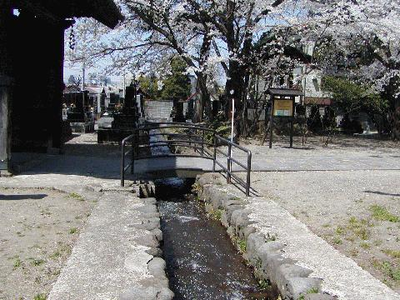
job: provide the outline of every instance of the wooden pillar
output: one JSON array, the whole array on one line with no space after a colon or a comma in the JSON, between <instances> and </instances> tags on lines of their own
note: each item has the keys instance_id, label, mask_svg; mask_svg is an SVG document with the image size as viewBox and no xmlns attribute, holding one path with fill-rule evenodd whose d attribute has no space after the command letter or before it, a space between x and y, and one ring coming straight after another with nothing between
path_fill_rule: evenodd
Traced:
<instances>
[{"instance_id":1,"label":"wooden pillar","mask_svg":"<svg viewBox=\"0 0 400 300\"><path fill-rule=\"evenodd\" d=\"M8 1L3 1L1 6L0 13L0 176L5 176L10 174L11 144L11 124L10 119L12 95L12 62L10 55L9 42L9 36L11 29L11 24L10 20L11 16L11 6Z\"/></svg>"},{"instance_id":2,"label":"wooden pillar","mask_svg":"<svg viewBox=\"0 0 400 300\"><path fill-rule=\"evenodd\" d=\"M67 21L66 24L62 23L53 30L52 34L52 45L48 45L51 49L52 54L51 56L53 63L51 67L52 69L52 76L50 83L54 88L49 90L49 98L51 102L52 106L52 110L51 127L52 128L51 135L52 144L51 147L59 149L63 147L62 132L62 97L64 85L63 82L63 74L64 52L64 33L65 29L70 25Z\"/></svg>"}]
</instances>

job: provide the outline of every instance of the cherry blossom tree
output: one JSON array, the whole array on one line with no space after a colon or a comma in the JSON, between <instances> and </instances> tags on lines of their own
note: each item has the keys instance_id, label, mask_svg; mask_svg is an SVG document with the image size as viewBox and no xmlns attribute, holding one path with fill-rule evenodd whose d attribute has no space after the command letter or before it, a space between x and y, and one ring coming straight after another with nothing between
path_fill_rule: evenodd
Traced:
<instances>
[{"instance_id":1,"label":"cherry blossom tree","mask_svg":"<svg viewBox=\"0 0 400 300\"><path fill-rule=\"evenodd\" d=\"M109 31L100 25L87 20L75 27L77 34L77 46L71 59L84 59L94 61L101 57L108 56L114 69L135 72L151 72L163 76L169 60L177 54L183 58L188 67L188 71L196 75L202 100L199 106L198 115L201 121L203 108L210 115L210 98L207 83L217 65L223 71L225 80L225 100L235 97L240 115L245 118L245 106L254 66L262 64L263 76L273 77L288 66L293 66L299 58L284 54L289 45L293 49L308 43L312 44L315 50L307 63L311 66L318 63L327 65L329 61L315 57L323 48L332 44L345 51L349 51L350 42L356 34L366 37L374 35L386 46L373 53L378 56L374 62L358 70L367 80L367 74L378 88L390 84L390 78L397 77L398 45L397 39L399 28L399 1L379 0L354 0L350 1L336 0L325 1L319 0L149 0L117 0L126 19L115 31ZM267 34L274 36L260 52L258 46L261 38ZM391 71L382 73L385 69Z\"/></svg>"}]
</instances>

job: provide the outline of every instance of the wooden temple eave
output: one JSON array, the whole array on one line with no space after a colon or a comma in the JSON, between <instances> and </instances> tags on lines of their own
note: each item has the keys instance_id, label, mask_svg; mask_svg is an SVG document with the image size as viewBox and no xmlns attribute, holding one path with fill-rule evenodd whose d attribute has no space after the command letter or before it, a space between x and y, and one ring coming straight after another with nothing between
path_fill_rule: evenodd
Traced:
<instances>
[{"instance_id":1,"label":"wooden temple eave","mask_svg":"<svg viewBox=\"0 0 400 300\"><path fill-rule=\"evenodd\" d=\"M118 8L112 0L71 0L67 1L63 0L38 0L34 2L27 0L12 0L12 5L16 8L26 11L53 24L58 23L63 20L78 17L92 17L110 28L114 28L118 23L124 19Z\"/></svg>"}]
</instances>

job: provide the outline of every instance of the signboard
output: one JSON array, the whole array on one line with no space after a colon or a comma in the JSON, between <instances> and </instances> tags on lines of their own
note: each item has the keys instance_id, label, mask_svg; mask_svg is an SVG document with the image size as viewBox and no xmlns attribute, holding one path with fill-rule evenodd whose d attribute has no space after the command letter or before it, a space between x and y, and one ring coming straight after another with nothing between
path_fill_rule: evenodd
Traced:
<instances>
[{"instance_id":1,"label":"signboard","mask_svg":"<svg viewBox=\"0 0 400 300\"><path fill-rule=\"evenodd\" d=\"M273 116L282 117L292 117L293 115L293 100L288 100L274 99L273 110Z\"/></svg>"}]
</instances>

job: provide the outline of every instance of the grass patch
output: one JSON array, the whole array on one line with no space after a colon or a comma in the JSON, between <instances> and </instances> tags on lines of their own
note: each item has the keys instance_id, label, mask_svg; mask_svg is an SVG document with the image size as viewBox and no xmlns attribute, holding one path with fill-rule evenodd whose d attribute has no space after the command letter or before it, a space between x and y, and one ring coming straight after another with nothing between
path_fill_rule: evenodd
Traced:
<instances>
[{"instance_id":1,"label":"grass patch","mask_svg":"<svg viewBox=\"0 0 400 300\"><path fill-rule=\"evenodd\" d=\"M71 193L67 196L70 198L80 201L84 201L84 198L80 195L76 193Z\"/></svg>"},{"instance_id":2,"label":"grass patch","mask_svg":"<svg viewBox=\"0 0 400 300\"><path fill-rule=\"evenodd\" d=\"M377 220L382 221L396 222L400 222L400 218L397 216L390 213L385 207L378 205L372 205L371 207L370 205L370 210L372 213L372 217Z\"/></svg>"},{"instance_id":3,"label":"grass patch","mask_svg":"<svg viewBox=\"0 0 400 300\"><path fill-rule=\"evenodd\" d=\"M222 217L223 210L219 209L215 210L214 210L210 213L209 214L209 215L212 219L220 221Z\"/></svg>"},{"instance_id":4,"label":"grass patch","mask_svg":"<svg viewBox=\"0 0 400 300\"><path fill-rule=\"evenodd\" d=\"M319 289L315 287L310 289L306 292L306 296L308 294L315 294L319 293ZM298 299L299 300L303 300L305 299L305 295L301 295Z\"/></svg>"},{"instance_id":5,"label":"grass patch","mask_svg":"<svg viewBox=\"0 0 400 300\"><path fill-rule=\"evenodd\" d=\"M78 228L74 227L69 230L69 234L74 234L79 232Z\"/></svg>"},{"instance_id":6,"label":"grass patch","mask_svg":"<svg viewBox=\"0 0 400 300\"><path fill-rule=\"evenodd\" d=\"M339 237L344 237L347 241L354 242L358 238L362 240L368 240L370 237L370 231L368 228L374 225L367 220L363 219L358 219L354 216L349 219L348 223L344 226L337 226L335 230L337 237L332 241L336 244L341 244L341 238Z\"/></svg>"},{"instance_id":7,"label":"grass patch","mask_svg":"<svg viewBox=\"0 0 400 300\"><path fill-rule=\"evenodd\" d=\"M341 226L337 226L336 230L336 234L341 235L342 235L346 233L346 229L345 228Z\"/></svg>"},{"instance_id":8,"label":"grass patch","mask_svg":"<svg viewBox=\"0 0 400 300\"><path fill-rule=\"evenodd\" d=\"M34 300L46 300L47 298L48 297L44 294L38 294L34 296Z\"/></svg>"},{"instance_id":9,"label":"grass patch","mask_svg":"<svg viewBox=\"0 0 400 300\"><path fill-rule=\"evenodd\" d=\"M387 261L379 262L381 261L374 260L372 264L375 268L381 271L387 276L391 278L393 280L397 282L400 282L400 269L399 267L395 267L394 265Z\"/></svg>"},{"instance_id":10,"label":"grass patch","mask_svg":"<svg viewBox=\"0 0 400 300\"><path fill-rule=\"evenodd\" d=\"M370 236L370 232L367 227L371 227L374 225L368 221L369 220L361 219L360 220L353 216L349 220L348 229L352 231L357 237L363 240L368 240Z\"/></svg>"},{"instance_id":11,"label":"grass patch","mask_svg":"<svg viewBox=\"0 0 400 300\"><path fill-rule=\"evenodd\" d=\"M18 257L17 257L14 262L13 265L14 269L16 269L20 267L21 267L22 263L21 259Z\"/></svg>"},{"instance_id":12,"label":"grass patch","mask_svg":"<svg viewBox=\"0 0 400 300\"><path fill-rule=\"evenodd\" d=\"M344 243L343 242L339 237L335 237L333 240L333 243L337 245Z\"/></svg>"},{"instance_id":13,"label":"grass patch","mask_svg":"<svg viewBox=\"0 0 400 300\"><path fill-rule=\"evenodd\" d=\"M247 244L245 240L239 239L237 242L238 247L241 253L245 253L247 248Z\"/></svg>"},{"instance_id":14,"label":"grass patch","mask_svg":"<svg viewBox=\"0 0 400 300\"><path fill-rule=\"evenodd\" d=\"M44 263L46 262L42 259L31 259L32 261L31 260L31 265L35 266L39 266L43 264Z\"/></svg>"},{"instance_id":15,"label":"grass patch","mask_svg":"<svg viewBox=\"0 0 400 300\"><path fill-rule=\"evenodd\" d=\"M366 242L362 242L361 244L360 242L360 247L366 250L371 248L371 245L370 244Z\"/></svg>"},{"instance_id":16,"label":"grass patch","mask_svg":"<svg viewBox=\"0 0 400 300\"><path fill-rule=\"evenodd\" d=\"M258 284L261 290L267 290L271 288L271 284L269 280L264 279L260 279L258 282Z\"/></svg>"},{"instance_id":17,"label":"grass patch","mask_svg":"<svg viewBox=\"0 0 400 300\"><path fill-rule=\"evenodd\" d=\"M200 184L196 182L192 185L192 187L191 191L196 194L200 193L202 190L202 188Z\"/></svg>"},{"instance_id":18,"label":"grass patch","mask_svg":"<svg viewBox=\"0 0 400 300\"><path fill-rule=\"evenodd\" d=\"M62 255L61 251L57 250L57 251L53 253L53 254L49 256L51 259L57 259L61 257Z\"/></svg>"},{"instance_id":19,"label":"grass patch","mask_svg":"<svg viewBox=\"0 0 400 300\"><path fill-rule=\"evenodd\" d=\"M400 259L400 251L398 250L394 250L386 249L382 251L384 253L389 256L391 256L391 257L396 259Z\"/></svg>"}]
</instances>

